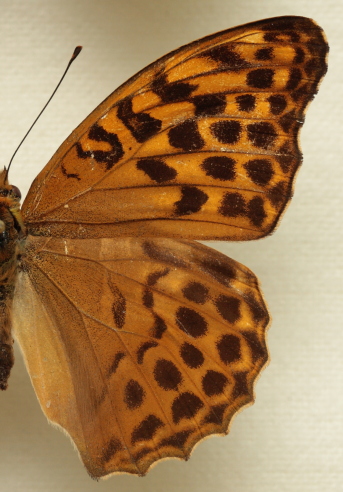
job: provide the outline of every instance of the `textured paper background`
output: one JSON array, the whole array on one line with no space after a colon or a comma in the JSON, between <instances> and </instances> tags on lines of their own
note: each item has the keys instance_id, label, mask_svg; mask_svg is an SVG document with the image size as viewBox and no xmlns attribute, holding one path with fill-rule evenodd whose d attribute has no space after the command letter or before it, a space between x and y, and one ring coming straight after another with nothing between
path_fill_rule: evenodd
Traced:
<instances>
[{"instance_id":1,"label":"textured paper background","mask_svg":"<svg viewBox=\"0 0 343 492\"><path fill-rule=\"evenodd\" d=\"M227 0L158 0L57 0L1 0L0 32L1 94L1 166L7 164L14 149L49 96L65 66L75 45L84 44L84 51L73 67L55 99L16 158L10 178L25 193L30 183L64 139L88 113L123 81L156 58L181 45L213 32L247 22L273 16L291 14L313 17L325 30L331 47L328 73L316 98L309 110L301 138L304 162L298 176L295 195L279 228L272 237L248 244L216 243L215 247L250 267L258 276L273 317L269 335L271 362L256 385L256 405L243 411L235 420L229 437L210 439L198 446L188 463L172 460L158 464L145 479L121 475L100 483L93 482L87 475L68 439L48 424L40 409L24 367L19 351L8 391L0 395L0 492L83 491L147 492L152 490L218 492L332 492L342 490L343 477L342 306L342 75L342 31L343 3L336 0L239 1Z\"/></svg>"}]
</instances>

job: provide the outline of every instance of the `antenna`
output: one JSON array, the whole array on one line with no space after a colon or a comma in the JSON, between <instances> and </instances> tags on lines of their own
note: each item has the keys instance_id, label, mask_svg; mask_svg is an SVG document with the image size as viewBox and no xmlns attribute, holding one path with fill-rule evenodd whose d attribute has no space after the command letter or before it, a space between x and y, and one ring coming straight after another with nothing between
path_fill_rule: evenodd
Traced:
<instances>
[{"instance_id":1,"label":"antenna","mask_svg":"<svg viewBox=\"0 0 343 492\"><path fill-rule=\"evenodd\" d=\"M14 152L7 168L4 183L7 181L8 177L9 170L12 162L16 154L23 143L34 126L46 108L57 91L62 82L66 75L71 65L76 58L82 50L82 46L77 46L74 50L73 54L61 78L53 92L47 102L34 121Z\"/></svg>"}]
</instances>

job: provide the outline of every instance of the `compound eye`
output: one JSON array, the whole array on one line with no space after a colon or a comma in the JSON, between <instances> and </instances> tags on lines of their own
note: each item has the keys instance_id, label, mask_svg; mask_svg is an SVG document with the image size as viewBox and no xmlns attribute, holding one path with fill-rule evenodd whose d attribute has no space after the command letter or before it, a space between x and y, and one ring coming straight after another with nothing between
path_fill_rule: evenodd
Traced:
<instances>
[{"instance_id":1,"label":"compound eye","mask_svg":"<svg viewBox=\"0 0 343 492\"><path fill-rule=\"evenodd\" d=\"M11 189L11 193L15 198L20 199L21 199L21 193L18 187L17 187L13 185Z\"/></svg>"},{"instance_id":2,"label":"compound eye","mask_svg":"<svg viewBox=\"0 0 343 492\"><path fill-rule=\"evenodd\" d=\"M6 226L5 221L4 223L1 219L0 221L0 234L4 233L6 229Z\"/></svg>"}]
</instances>

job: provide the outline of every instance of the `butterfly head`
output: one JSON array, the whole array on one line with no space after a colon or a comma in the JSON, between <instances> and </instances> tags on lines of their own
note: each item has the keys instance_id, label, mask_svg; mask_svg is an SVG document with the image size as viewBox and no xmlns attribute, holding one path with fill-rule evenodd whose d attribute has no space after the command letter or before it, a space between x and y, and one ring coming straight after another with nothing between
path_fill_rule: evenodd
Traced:
<instances>
[{"instance_id":1,"label":"butterfly head","mask_svg":"<svg viewBox=\"0 0 343 492\"><path fill-rule=\"evenodd\" d=\"M7 180L6 169L0 175L0 249L5 248L10 243L14 242L25 235L25 228L21 214L20 205L21 194L19 189L15 186L8 184L8 178Z\"/></svg>"}]
</instances>

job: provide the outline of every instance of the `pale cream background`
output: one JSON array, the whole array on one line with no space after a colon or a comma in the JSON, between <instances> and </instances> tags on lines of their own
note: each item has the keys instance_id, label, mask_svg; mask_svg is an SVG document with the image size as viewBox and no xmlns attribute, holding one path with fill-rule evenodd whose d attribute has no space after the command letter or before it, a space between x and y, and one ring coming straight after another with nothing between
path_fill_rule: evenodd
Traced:
<instances>
[{"instance_id":1,"label":"pale cream background","mask_svg":"<svg viewBox=\"0 0 343 492\"><path fill-rule=\"evenodd\" d=\"M343 0L236 1L232 0L83 0L0 0L0 90L1 166L7 164L14 149L49 96L76 45L84 44L84 51L73 67L57 96L18 155L10 175L11 181L24 191L60 144L80 121L117 86L154 59L181 45L213 32L247 22L277 15L294 14L312 17L325 29L331 46L329 71L317 97L310 108L302 135L304 162L298 176L295 196L277 232L267 239L247 244L215 243L217 248L250 267L259 277L273 317L269 338L271 363L256 386L257 403L237 416L229 437L209 439L198 447L188 463L172 460L158 464L145 479L122 475L97 484L88 477L68 439L48 424L38 405L19 352L8 392L0 394L0 492L83 491L146 492L150 491L179 492L339 492L343 486L343 413L342 238L342 132L343 64L342 56Z\"/></svg>"}]
</instances>

